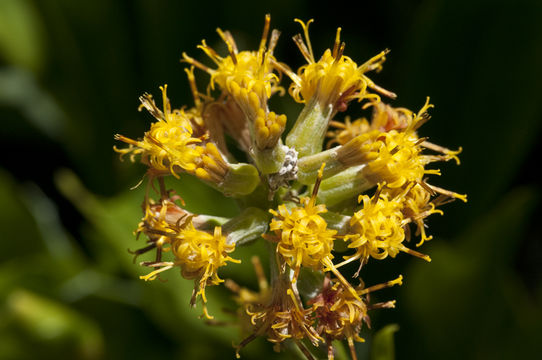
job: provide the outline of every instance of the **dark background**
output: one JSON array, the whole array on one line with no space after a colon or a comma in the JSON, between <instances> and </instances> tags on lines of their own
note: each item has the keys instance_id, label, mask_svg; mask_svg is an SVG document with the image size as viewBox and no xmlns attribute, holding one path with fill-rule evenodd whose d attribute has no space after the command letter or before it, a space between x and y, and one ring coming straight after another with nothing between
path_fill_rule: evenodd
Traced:
<instances>
[{"instance_id":1,"label":"dark background","mask_svg":"<svg viewBox=\"0 0 542 360\"><path fill-rule=\"evenodd\" d=\"M290 38L301 29L292 19L316 19L310 30L316 56L332 45L336 28L342 26L347 55L360 63L386 48L392 49L381 73L371 79L399 95L394 104L416 110L431 96L433 118L419 132L436 143L452 148L463 147L460 166L441 164L442 177L432 179L433 184L469 195L469 202L446 205L444 217L434 216L427 222L436 238L421 249L434 259L431 264L403 255L394 261L372 262L364 276L368 285L404 275L404 286L375 294L377 300L397 299L397 309L372 312L373 332L395 322L401 327L395 334L395 352L397 359L422 359L535 358L542 338L540 199L540 146L542 103L542 1L359 1L355 3L308 1L231 1L218 3L150 0L129 1L1 0L0 9L0 229L0 359L56 358L113 359L157 357L211 359L234 358L231 341L239 342L242 336L222 307L234 308L227 290L210 289L211 310L223 324L207 327L187 305L192 285L172 270L167 282L144 283L136 278L145 271L134 264L126 249L140 248L132 235L140 217L141 189L130 191L145 171L141 165L121 162L112 150L115 132L135 139L150 127L150 115L137 112L138 96L147 91L159 98L159 86L167 83L173 106L193 105L180 58L183 51L201 60L205 58L196 47L204 37L211 46L223 50L215 27L231 30L241 50L258 47L265 12L272 15L271 25L282 32L275 55L295 69L304 62ZM173 184L193 211L225 216L236 214L233 202L207 190L192 179L185 177ZM264 251L259 244L239 251L245 264L226 268L224 275L250 287L255 285L248 254ZM244 359L278 357L262 339L242 351ZM293 119L299 108L286 98L273 101L273 106ZM371 332L363 332L369 342L358 345L359 358L377 358L371 351ZM286 358L296 358L295 352L285 353Z\"/></svg>"}]
</instances>

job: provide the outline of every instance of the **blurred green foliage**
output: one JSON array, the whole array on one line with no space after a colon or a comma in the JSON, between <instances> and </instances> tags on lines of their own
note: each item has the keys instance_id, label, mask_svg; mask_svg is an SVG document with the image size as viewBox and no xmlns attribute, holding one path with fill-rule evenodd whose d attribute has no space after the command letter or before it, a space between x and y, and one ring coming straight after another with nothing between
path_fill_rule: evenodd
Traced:
<instances>
[{"instance_id":1,"label":"blurred green foliage","mask_svg":"<svg viewBox=\"0 0 542 360\"><path fill-rule=\"evenodd\" d=\"M217 322L209 327L188 304L192 285L173 270L164 276L167 282L144 283L137 278L146 271L136 265L127 250L139 247L132 234L139 220L142 189L128 190L140 180L144 167L119 161L112 149L115 132L136 138L148 128L150 117L136 112L138 96L146 91L156 94L159 86L167 82L174 107L190 104L191 98L179 60L182 50L201 59L195 46L205 37L213 47L220 47L215 27L231 30L242 48L257 46L265 12L272 13L272 25L282 31L276 56L295 67L303 62L289 38L300 30L292 18L316 18L311 31L315 51L331 46L336 26L342 26L347 55L361 62L386 47L393 50L376 82L400 95L395 104L417 110L428 94L436 106L431 120L420 133L447 147L463 146L462 165L442 164L443 177L434 181L440 186L469 194L469 204L448 204L445 216L428 220L434 239L423 248L433 259L431 265L403 256L391 267L375 267L363 278L368 285L388 280L401 273L405 276L404 286L377 294L379 300L397 299L397 309L372 312L372 331L364 330L365 344L356 344L360 359L422 359L535 358L542 333L541 236L537 222L540 211L539 139L542 121L542 3L538 1L437 0L362 2L362 12L353 11L350 4L314 1L272 2L234 1L204 5L194 2L138 0L134 1L0 0L0 147L3 152L0 165L0 359L70 358L91 359L159 358L208 359L234 358L231 343L243 339L240 330L231 324L233 316L223 309L235 309L231 295L223 288L208 289L210 309ZM230 217L238 211L234 202L205 187L189 176L169 183L185 200L190 211ZM251 254L260 254L266 266L265 245L258 242L235 252L244 263L226 267L222 275L246 286L257 287L249 259ZM243 359L278 358L266 341L259 339L242 350ZM286 114L296 105L277 99L273 105ZM300 358L294 350L280 357ZM360 115L352 105L351 116ZM336 358L345 358L344 348Z\"/></svg>"}]
</instances>

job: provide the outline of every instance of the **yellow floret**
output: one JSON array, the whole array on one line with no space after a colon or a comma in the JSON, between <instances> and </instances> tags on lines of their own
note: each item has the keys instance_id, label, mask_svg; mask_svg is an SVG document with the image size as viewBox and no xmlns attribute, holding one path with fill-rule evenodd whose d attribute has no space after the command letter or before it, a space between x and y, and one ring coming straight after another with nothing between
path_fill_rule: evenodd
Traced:
<instances>
[{"instance_id":1,"label":"yellow floret","mask_svg":"<svg viewBox=\"0 0 542 360\"><path fill-rule=\"evenodd\" d=\"M340 28L338 28L333 50L327 49L319 60L315 61L309 37L308 30L311 20L306 23L296 18L303 28L306 44L300 35L295 36L294 40L308 63L300 68L297 74L286 72L293 81L289 91L294 100L301 103L305 103L314 98L321 104L322 108L326 108L330 105L339 111L344 111L348 102L354 99L360 100L367 98L378 100L378 95L368 93L366 88L371 88L391 97L396 97L394 94L378 87L364 74L370 71L381 69L387 51L383 51L359 67L351 58L343 55L345 44L340 42Z\"/></svg>"},{"instance_id":2,"label":"yellow floret","mask_svg":"<svg viewBox=\"0 0 542 360\"><path fill-rule=\"evenodd\" d=\"M179 169L190 172L196 169L196 162L202 151L195 145L203 140L193 137L193 131L191 123L192 116L187 115L183 110L176 110L172 111L169 100L167 97L167 86L161 87L163 95L164 111L160 111L156 106L150 95L142 96L142 106L148 109L151 113L158 121L152 124L150 130L146 132L142 140L133 140L121 135L116 135L116 139L131 145L126 149L116 149L121 155L130 154L133 161L135 155L141 155L143 161L147 163L152 168L160 172L168 172L176 176Z\"/></svg>"},{"instance_id":3,"label":"yellow floret","mask_svg":"<svg viewBox=\"0 0 542 360\"><path fill-rule=\"evenodd\" d=\"M187 227L180 232L171 245L172 252L175 257L174 264L181 268L181 274L187 279L195 279L195 290L191 302L194 305L197 296L201 296L204 304L204 314L209 317L205 307L207 300L205 293L205 287L208 285L217 285L224 281L219 278L217 272L219 267L226 266L228 261L238 263L241 261L231 258L228 254L234 251L236 244L228 244L225 237L222 233L221 227L216 226L212 234L196 229L191 222Z\"/></svg>"},{"instance_id":4,"label":"yellow floret","mask_svg":"<svg viewBox=\"0 0 542 360\"><path fill-rule=\"evenodd\" d=\"M371 256L376 259L383 259L389 256L394 257L402 251L424 259L430 261L429 257L414 251L403 245L405 239L404 222L404 217L402 211L403 203L394 199L389 199L387 195L381 192L382 187L379 187L376 194L372 198L366 195L360 195L359 199L363 204L363 208L355 213L350 220L350 234L345 236L345 240L350 240L349 248L355 249L355 254L345 257L346 261L342 264L359 259L364 265Z\"/></svg>"}]
</instances>

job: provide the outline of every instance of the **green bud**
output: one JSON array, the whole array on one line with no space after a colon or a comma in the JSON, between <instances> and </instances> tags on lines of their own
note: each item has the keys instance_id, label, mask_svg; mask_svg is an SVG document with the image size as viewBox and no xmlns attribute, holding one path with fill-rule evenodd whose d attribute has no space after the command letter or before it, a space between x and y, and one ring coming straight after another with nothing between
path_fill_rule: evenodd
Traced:
<instances>
[{"instance_id":1,"label":"green bud","mask_svg":"<svg viewBox=\"0 0 542 360\"><path fill-rule=\"evenodd\" d=\"M256 187L260 182L258 171L253 165L242 163L229 165L229 170L225 176L223 182L218 187L218 189L228 196L233 196L246 195L252 193Z\"/></svg>"}]
</instances>

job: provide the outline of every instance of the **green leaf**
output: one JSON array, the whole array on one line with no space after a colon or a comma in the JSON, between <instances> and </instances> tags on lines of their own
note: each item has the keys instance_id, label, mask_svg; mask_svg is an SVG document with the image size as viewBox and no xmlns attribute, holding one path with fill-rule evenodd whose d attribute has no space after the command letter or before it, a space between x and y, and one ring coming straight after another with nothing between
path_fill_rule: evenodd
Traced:
<instances>
[{"instance_id":1,"label":"green leaf","mask_svg":"<svg viewBox=\"0 0 542 360\"><path fill-rule=\"evenodd\" d=\"M394 337L394 333L399 330L399 326L396 324L390 324L379 330L373 337L371 349L371 360L394 360L395 358Z\"/></svg>"},{"instance_id":2,"label":"green leaf","mask_svg":"<svg viewBox=\"0 0 542 360\"><path fill-rule=\"evenodd\" d=\"M32 73L21 68L11 67L0 69L0 105L4 104L16 108L24 117L29 122L37 129L50 138L61 142L68 121L67 117L47 88L40 85L39 80ZM22 136L31 136L26 133Z\"/></svg>"},{"instance_id":3,"label":"green leaf","mask_svg":"<svg viewBox=\"0 0 542 360\"><path fill-rule=\"evenodd\" d=\"M56 301L39 295L24 289L16 289L7 296L6 303L7 314L13 321L25 330L28 335L38 341L48 343L73 343L76 352L81 358L88 359L98 358L103 352L103 338L97 325L81 314Z\"/></svg>"},{"instance_id":4,"label":"green leaf","mask_svg":"<svg viewBox=\"0 0 542 360\"><path fill-rule=\"evenodd\" d=\"M36 71L42 67L44 58L43 33L44 35L43 27L41 20L33 4L26 0L2 0L0 3L0 52L7 62Z\"/></svg>"},{"instance_id":5,"label":"green leaf","mask_svg":"<svg viewBox=\"0 0 542 360\"><path fill-rule=\"evenodd\" d=\"M16 185L14 180L9 173L0 168L0 227L2 230L2 241L0 241L0 260L4 261L18 256L36 253L43 250L44 246L41 240L39 231L30 213L21 198L20 193L20 188ZM25 241L17 241L23 239Z\"/></svg>"},{"instance_id":6,"label":"green leaf","mask_svg":"<svg viewBox=\"0 0 542 360\"><path fill-rule=\"evenodd\" d=\"M134 244L134 237L132 232L138 221L140 214L140 202L143 197L142 189L138 189L106 201L96 197L83 187L80 181L72 172L66 170L57 174L56 181L61 192L79 209L96 231L95 242L100 244L102 255L108 257L108 262L115 261L115 265L135 278L150 271L133 264L132 257L126 250ZM202 320L197 318L201 313L201 308L193 309L188 305L194 285L194 280L187 280L182 278L177 268L161 273L161 278L165 283L159 280L148 282L140 282L142 293L141 303L144 309L163 327L165 332L179 343L206 341L212 338L228 346L239 337L227 327L209 326ZM208 287L206 291L209 311L219 321L229 321L222 311L229 303L231 297L224 297L223 292L215 287ZM201 338L203 334L207 339ZM181 323L183 328L178 328Z\"/></svg>"},{"instance_id":7,"label":"green leaf","mask_svg":"<svg viewBox=\"0 0 542 360\"><path fill-rule=\"evenodd\" d=\"M513 322L516 328L528 329L530 325L520 318L524 315L513 309L518 306L505 298L499 289L509 287L510 276L514 271L514 262L525 226L539 197L538 193L531 188L518 188L503 197L501 201L468 229L451 245L438 239L431 241L429 253L434 261L429 265L413 261L410 269L406 271L408 286L404 287L406 312L417 326L407 331L414 332L413 336L420 339L420 347L428 353L443 352L451 357L464 356L477 352L481 352L485 342L489 344L496 338L506 339L506 332L514 332L508 323ZM525 290L520 288L521 292L514 294L515 299L526 298ZM444 323L446 328L445 332L437 331ZM505 339L499 343L504 348ZM462 343L461 347L456 347L455 343ZM464 325L468 318L468 327ZM453 333L453 342L449 335Z\"/></svg>"},{"instance_id":8,"label":"green leaf","mask_svg":"<svg viewBox=\"0 0 542 360\"><path fill-rule=\"evenodd\" d=\"M236 246L246 245L260 238L263 234L267 232L270 215L269 213L257 208L247 208L239 215L223 225L223 232L228 235L228 241L236 244Z\"/></svg>"},{"instance_id":9,"label":"green leaf","mask_svg":"<svg viewBox=\"0 0 542 360\"><path fill-rule=\"evenodd\" d=\"M315 297L322 289L323 284L325 275L320 271L314 271L309 268L302 267L300 273L297 286L300 294L306 301L311 299Z\"/></svg>"}]
</instances>

